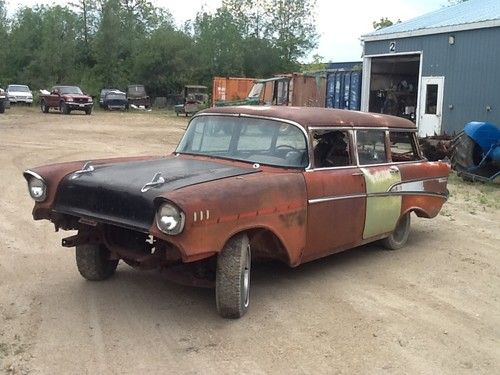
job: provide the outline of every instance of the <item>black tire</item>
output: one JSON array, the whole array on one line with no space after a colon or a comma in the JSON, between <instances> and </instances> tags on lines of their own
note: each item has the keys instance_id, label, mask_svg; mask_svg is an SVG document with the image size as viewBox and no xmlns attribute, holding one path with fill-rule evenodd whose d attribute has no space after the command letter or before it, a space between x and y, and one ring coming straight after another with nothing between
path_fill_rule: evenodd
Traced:
<instances>
[{"instance_id":1,"label":"black tire","mask_svg":"<svg viewBox=\"0 0 500 375\"><path fill-rule=\"evenodd\" d=\"M394 230L389 237L386 238L381 241L384 247L389 250L396 250L402 248L406 243L408 239L410 228L411 220L410 213L407 213L400 218Z\"/></svg>"},{"instance_id":2,"label":"black tire","mask_svg":"<svg viewBox=\"0 0 500 375\"><path fill-rule=\"evenodd\" d=\"M459 172L466 170L479 164L481 160L481 150L479 146L475 141L466 134L462 133L456 142L454 146L454 150L453 154L451 158L451 164L453 169Z\"/></svg>"},{"instance_id":3,"label":"black tire","mask_svg":"<svg viewBox=\"0 0 500 375\"><path fill-rule=\"evenodd\" d=\"M85 111L86 115L90 115L92 112L92 108L89 108L85 109Z\"/></svg>"},{"instance_id":4,"label":"black tire","mask_svg":"<svg viewBox=\"0 0 500 375\"><path fill-rule=\"evenodd\" d=\"M60 105L60 112L67 115L71 112L70 111L68 107L65 102L61 102Z\"/></svg>"},{"instance_id":5,"label":"black tire","mask_svg":"<svg viewBox=\"0 0 500 375\"><path fill-rule=\"evenodd\" d=\"M41 102L41 111L44 113L48 113L49 111L49 107L43 99Z\"/></svg>"},{"instance_id":6,"label":"black tire","mask_svg":"<svg viewBox=\"0 0 500 375\"><path fill-rule=\"evenodd\" d=\"M3 114L5 111L5 104L2 100L0 103L0 114Z\"/></svg>"},{"instance_id":7,"label":"black tire","mask_svg":"<svg viewBox=\"0 0 500 375\"><path fill-rule=\"evenodd\" d=\"M250 279L251 256L249 240L247 234L239 234L230 239L219 254L217 258L216 275L216 304L219 314L224 318L229 318L234 319L242 317L248 309L249 303Z\"/></svg>"},{"instance_id":8,"label":"black tire","mask_svg":"<svg viewBox=\"0 0 500 375\"><path fill-rule=\"evenodd\" d=\"M118 264L119 260L109 260L110 252L104 245L92 244L76 245L76 261L79 272L86 279L92 281L99 281L107 279L114 274Z\"/></svg>"}]
</instances>

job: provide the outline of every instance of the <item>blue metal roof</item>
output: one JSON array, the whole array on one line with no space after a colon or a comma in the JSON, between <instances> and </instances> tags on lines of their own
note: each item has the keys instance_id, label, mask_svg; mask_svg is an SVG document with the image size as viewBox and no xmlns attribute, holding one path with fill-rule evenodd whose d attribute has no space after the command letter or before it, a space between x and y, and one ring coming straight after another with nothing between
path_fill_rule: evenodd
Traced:
<instances>
[{"instance_id":1,"label":"blue metal roof","mask_svg":"<svg viewBox=\"0 0 500 375\"><path fill-rule=\"evenodd\" d=\"M366 34L366 36L381 36L386 34L401 33L428 29L430 33L432 28L438 28L451 26L455 26L485 21L500 20L500 0L469 0L452 6L448 6L412 19Z\"/></svg>"}]
</instances>

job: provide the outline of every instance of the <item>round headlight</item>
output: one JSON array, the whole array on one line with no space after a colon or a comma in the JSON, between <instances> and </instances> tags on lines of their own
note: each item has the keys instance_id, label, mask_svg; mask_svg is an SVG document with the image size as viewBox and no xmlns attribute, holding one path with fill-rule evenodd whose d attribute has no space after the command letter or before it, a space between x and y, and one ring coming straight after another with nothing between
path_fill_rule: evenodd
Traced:
<instances>
[{"instance_id":1,"label":"round headlight","mask_svg":"<svg viewBox=\"0 0 500 375\"><path fill-rule=\"evenodd\" d=\"M176 235L182 232L184 226L185 220L185 216L182 211L172 204L168 203L163 203L159 208L156 214L156 223L158 228L163 232L170 235Z\"/></svg>"},{"instance_id":2,"label":"round headlight","mask_svg":"<svg viewBox=\"0 0 500 375\"><path fill-rule=\"evenodd\" d=\"M33 177L29 180L28 184L29 192L31 196L35 201L40 202L44 201L46 199L47 193L47 187L43 180L40 179L35 177Z\"/></svg>"}]
</instances>

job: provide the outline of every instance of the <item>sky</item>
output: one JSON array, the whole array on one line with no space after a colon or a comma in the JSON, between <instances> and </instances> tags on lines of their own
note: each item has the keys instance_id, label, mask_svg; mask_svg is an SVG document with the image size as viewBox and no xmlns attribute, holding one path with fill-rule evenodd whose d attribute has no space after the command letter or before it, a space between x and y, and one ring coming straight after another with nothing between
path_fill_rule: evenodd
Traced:
<instances>
[{"instance_id":1,"label":"sky","mask_svg":"<svg viewBox=\"0 0 500 375\"><path fill-rule=\"evenodd\" d=\"M386 17L394 21L399 20L404 21L438 9L448 4L448 0L317 0L317 6L316 18L317 24L317 30L320 36L318 48L311 52L305 62L315 54L322 56L324 62L330 62L361 61L362 48L359 40L360 36L373 31L372 22L382 17ZM172 14L178 25L182 25L186 20L194 18L197 12L203 8L209 11L213 10L220 6L222 0L150 0L154 5L168 9ZM68 2L64 0L7 0L9 13L13 13L18 6L32 6L36 4L63 4Z\"/></svg>"}]
</instances>

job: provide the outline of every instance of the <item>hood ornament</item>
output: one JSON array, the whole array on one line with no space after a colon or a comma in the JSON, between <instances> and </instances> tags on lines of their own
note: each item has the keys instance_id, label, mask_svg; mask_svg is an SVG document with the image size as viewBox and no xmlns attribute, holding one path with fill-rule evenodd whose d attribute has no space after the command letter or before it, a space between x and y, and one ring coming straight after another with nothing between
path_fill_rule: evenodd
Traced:
<instances>
[{"instance_id":1,"label":"hood ornament","mask_svg":"<svg viewBox=\"0 0 500 375\"><path fill-rule=\"evenodd\" d=\"M146 192L150 189L154 187L157 187L162 185L166 182L164 178L162 177L160 172L159 172L157 173L156 173L151 181L151 182L146 183L141 189L142 194L143 193Z\"/></svg>"},{"instance_id":2,"label":"hood ornament","mask_svg":"<svg viewBox=\"0 0 500 375\"><path fill-rule=\"evenodd\" d=\"M93 172L96 169L91 165L91 161L87 161L80 170L74 172L70 178L71 179L75 179L79 177L80 175Z\"/></svg>"}]
</instances>

